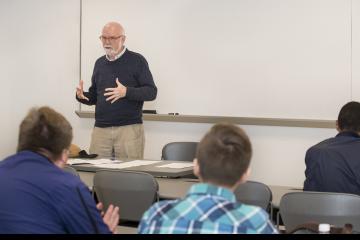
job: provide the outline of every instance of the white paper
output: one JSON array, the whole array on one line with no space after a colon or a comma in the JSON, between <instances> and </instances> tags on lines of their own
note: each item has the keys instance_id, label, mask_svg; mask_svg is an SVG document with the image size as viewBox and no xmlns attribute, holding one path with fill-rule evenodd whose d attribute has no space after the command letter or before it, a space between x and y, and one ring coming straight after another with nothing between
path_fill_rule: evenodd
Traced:
<instances>
[{"instance_id":1,"label":"white paper","mask_svg":"<svg viewBox=\"0 0 360 240\"><path fill-rule=\"evenodd\" d=\"M193 167L193 163L192 162L190 163L172 163L159 166L156 167L162 168L166 168L179 169Z\"/></svg>"},{"instance_id":2,"label":"white paper","mask_svg":"<svg viewBox=\"0 0 360 240\"><path fill-rule=\"evenodd\" d=\"M95 167L104 168L121 169L127 168L140 166L147 165L156 164L154 163L162 162L157 160L152 161L144 160L132 160L134 161L130 161L116 164L98 164L94 165Z\"/></svg>"},{"instance_id":3,"label":"white paper","mask_svg":"<svg viewBox=\"0 0 360 240\"><path fill-rule=\"evenodd\" d=\"M118 160L104 159L95 159L93 160L88 160L87 164L88 163L93 164L95 165L100 164L111 164L119 162L123 162Z\"/></svg>"},{"instance_id":4,"label":"white paper","mask_svg":"<svg viewBox=\"0 0 360 240\"><path fill-rule=\"evenodd\" d=\"M101 164L110 164L122 162L123 161L118 160L102 159L96 159L92 160L86 159L68 159L68 163L71 165L78 164L92 164L96 165Z\"/></svg>"},{"instance_id":5,"label":"white paper","mask_svg":"<svg viewBox=\"0 0 360 240\"><path fill-rule=\"evenodd\" d=\"M71 165L78 164L86 164L87 162L87 160L81 159L68 159L67 163Z\"/></svg>"}]
</instances>

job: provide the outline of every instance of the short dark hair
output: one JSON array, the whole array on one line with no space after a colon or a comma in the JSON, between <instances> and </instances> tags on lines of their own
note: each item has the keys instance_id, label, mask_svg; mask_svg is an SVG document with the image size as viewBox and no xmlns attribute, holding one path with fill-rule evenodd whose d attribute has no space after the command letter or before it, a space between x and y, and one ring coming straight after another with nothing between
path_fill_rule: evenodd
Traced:
<instances>
[{"instance_id":1,"label":"short dark hair","mask_svg":"<svg viewBox=\"0 0 360 240\"><path fill-rule=\"evenodd\" d=\"M200 169L200 175L203 181L226 186L234 186L246 172L249 167L250 161L252 154L252 148L248 137L242 129L234 125L221 123L223 124L215 124L203 138L198 145L196 156Z\"/></svg>"},{"instance_id":2,"label":"short dark hair","mask_svg":"<svg viewBox=\"0 0 360 240\"><path fill-rule=\"evenodd\" d=\"M73 137L72 132L72 128L69 122L59 113L49 107L44 107L36 108L32 108L27 115L23 120L20 125L17 151L29 150L30 151L38 152L44 149L48 151L55 157L60 156L63 150L69 148Z\"/></svg>"},{"instance_id":3,"label":"short dark hair","mask_svg":"<svg viewBox=\"0 0 360 240\"><path fill-rule=\"evenodd\" d=\"M338 116L338 126L341 131L347 131L360 132L360 104L359 102L351 101L344 105L341 109Z\"/></svg>"}]
</instances>

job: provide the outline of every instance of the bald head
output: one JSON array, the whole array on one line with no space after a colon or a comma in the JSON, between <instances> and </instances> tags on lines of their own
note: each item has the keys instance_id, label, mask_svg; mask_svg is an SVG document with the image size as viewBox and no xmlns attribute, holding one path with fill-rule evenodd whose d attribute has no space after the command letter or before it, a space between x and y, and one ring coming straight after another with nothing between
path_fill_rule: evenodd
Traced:
<instances>
[{"instance_id":1,"label":"bald head","mask_svg":"<svg viewBox=\"0 0 360 240\"><path fill-rule=\"evenodd\" d=\"M107 23L103 28L103 35L104 33L104 32L109 33L113 33L119 35L125 35L125 33L124 29L122 25L116 22L111 22Z\"/></svg>"},{"instance_id":2,"label":"bald head","mask_svg":"<svg viewBox=\"0 0 360 240\"><path fill-rule=\"evenodd\" d=\"M101 38L102 43L107 56L110 60L115 59L116 55L118 55L124 48L124 43L126 38L124 29L121 24L120 24L116 22L108 22L103 28Z\"/></svg>"}]
</instances>

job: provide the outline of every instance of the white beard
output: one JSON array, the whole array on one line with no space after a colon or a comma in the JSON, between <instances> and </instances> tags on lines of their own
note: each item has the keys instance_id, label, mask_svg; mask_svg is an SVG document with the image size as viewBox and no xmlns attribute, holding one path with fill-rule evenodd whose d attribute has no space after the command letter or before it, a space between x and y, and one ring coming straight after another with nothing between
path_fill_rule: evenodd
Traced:
<instances>
[{"instance_id":1,"label":"white beard","mask_svg":"<svg viewBox=\"0 0 360 240\"><path fill-rule=\"evenodd\" d=\"M105 52L107 56L111 58L115 57L116 53L116 50L111 47L104 47Z\"/></svg>"}]
</instances>

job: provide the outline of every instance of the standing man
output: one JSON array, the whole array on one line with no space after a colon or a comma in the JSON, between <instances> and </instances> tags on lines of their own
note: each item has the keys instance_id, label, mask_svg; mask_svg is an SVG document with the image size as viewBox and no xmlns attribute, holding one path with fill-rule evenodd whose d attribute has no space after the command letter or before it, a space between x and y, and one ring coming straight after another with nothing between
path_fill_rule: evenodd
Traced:
<instances>
[{"instance_id":1,"label":"standing man","mask_svg":"<svg viewBox=\"0 0 360 240\"><path fill-rule=\"evenodd\" d=\"M150 101L155 99L157 94L157 88L154 82L146 60L142 55L128 50L124 45L126 37L123 26L116 22L112 22L105 24L100 39L106 54L96 61L93 72L91 85L88 92L83 92L83 81L81 80L76 92L76 99L80 102L87 105L96 105L95 110L95 126L92 133L90 148L90 153L98 154L100 157L111 158L114 150L115 158L137 158L142 159L144 154L145 141L144 132L142 121L142 109L144 101Z\"/></svg>"},{"instance_id":2,"label":"standing man","mask_svg":"<svg viewBox=\"0 0 360 240\"><path fill-rule=\"evenodd\" d=\"M336 121L337 129L339 133L334 137L325 140L313 146L307 151L305 159L306 167L305 173L306 179L304 183L304 191L336 192L356 194L360 195L360 111L360 102L349 102L342 107L338 116L338 120Z\"/></svg>"}]
</instances>

